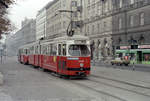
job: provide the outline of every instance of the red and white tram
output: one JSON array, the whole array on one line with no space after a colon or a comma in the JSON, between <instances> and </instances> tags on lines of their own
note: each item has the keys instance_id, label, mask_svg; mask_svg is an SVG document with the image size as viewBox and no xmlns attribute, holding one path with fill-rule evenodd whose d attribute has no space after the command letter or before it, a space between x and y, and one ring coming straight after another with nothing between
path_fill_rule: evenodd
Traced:
<instances>
[{"instance_id":1,"label":"red and white tram","mask_svg":"<svg viewBox=\"0 0 150 101\"><path fill-rule=\"evenodd\" d=\"M49 40L44 40L33 43L23 46L19 48L18 59L21 63L35 65L33 66L39 67L44 69L49 70L62 76L82 76L84 77L89 75L90 73L90 43L87 37L83 36L76 35L72 37L62 37Z\"/></svg>"}]
</instances>

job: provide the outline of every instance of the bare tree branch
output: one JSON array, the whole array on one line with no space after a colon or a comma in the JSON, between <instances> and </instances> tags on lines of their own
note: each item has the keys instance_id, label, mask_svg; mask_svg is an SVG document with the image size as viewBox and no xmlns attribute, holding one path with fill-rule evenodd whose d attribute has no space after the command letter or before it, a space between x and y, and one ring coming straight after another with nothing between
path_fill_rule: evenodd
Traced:
<instances>
[{"instance_id":1,"label":"bare tree branch","mask_svg":"<svg viewBox=\"0 0 150 101\"><path fill-rule=\"evenodd\" d=\"M14 3L14 0L0 0L0 40L2 38L1 35L4 34L8 34L8 32L12 30L11 27L12 29L11 24L8 18L6 18L7 13L8 15L7 9L8 9L10 5Z\"/></svg>"}]
</instances>

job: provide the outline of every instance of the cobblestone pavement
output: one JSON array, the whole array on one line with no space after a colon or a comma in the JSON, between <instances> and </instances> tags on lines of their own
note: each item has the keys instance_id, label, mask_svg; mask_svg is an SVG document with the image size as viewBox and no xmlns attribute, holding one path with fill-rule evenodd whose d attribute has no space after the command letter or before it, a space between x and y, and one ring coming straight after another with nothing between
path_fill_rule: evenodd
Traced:
<instances>
[{"instance_id":1,"label":"cobblestone pavement","mask_svg":"<svg viewBox=\"0 0 150 101\"><path fill-rule=\"evenodd\" d=\"M93 66L92 69L92 75L84 79L75 79L69 80L65 79L61 79L58 77L53 75L48 72L43 72L42 70L34 69L33 66L29 65L23 65L17 62L16 57L10 57L12 58L8 58L1 64L0 65L0 71L4 76L4 85L0 87L0 101L150 101L150 74L147 72L130 71L110 68L102 68L99 66Z\"/></svg>"}]
</instances>

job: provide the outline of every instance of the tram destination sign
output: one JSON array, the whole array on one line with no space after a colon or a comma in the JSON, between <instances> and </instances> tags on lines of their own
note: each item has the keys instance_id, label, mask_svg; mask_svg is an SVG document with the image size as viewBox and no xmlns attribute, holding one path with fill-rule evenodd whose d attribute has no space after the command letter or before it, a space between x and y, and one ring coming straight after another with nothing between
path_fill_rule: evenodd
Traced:
<instances>
[{"instance_id":1,"label":"tram destination sign","mask_svg":"<svg viewBox=\"0 0 150 101\"><path fill-rule=\"evenodd\" d=\"M77 44L86 44L86 40L75 40L74 42Z\"/></svg>"}]
</instances>

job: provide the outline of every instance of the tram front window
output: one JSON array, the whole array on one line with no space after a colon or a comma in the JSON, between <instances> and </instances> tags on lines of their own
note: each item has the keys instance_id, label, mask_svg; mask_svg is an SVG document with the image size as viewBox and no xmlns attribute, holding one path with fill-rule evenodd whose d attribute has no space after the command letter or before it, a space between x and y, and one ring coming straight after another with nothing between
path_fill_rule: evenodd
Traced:
<instances>
[{"instance_id":1,"label":"tram front window","mask_svg":"<svg viewBox=\"0 0 150 101\"><path fill-rule=\"evenodd\" d=\"M85 45L70 45L69 48L69 54L72 56L86 56L90 55L90 53L88 47Z\"/></svg>"}]
</instances>

